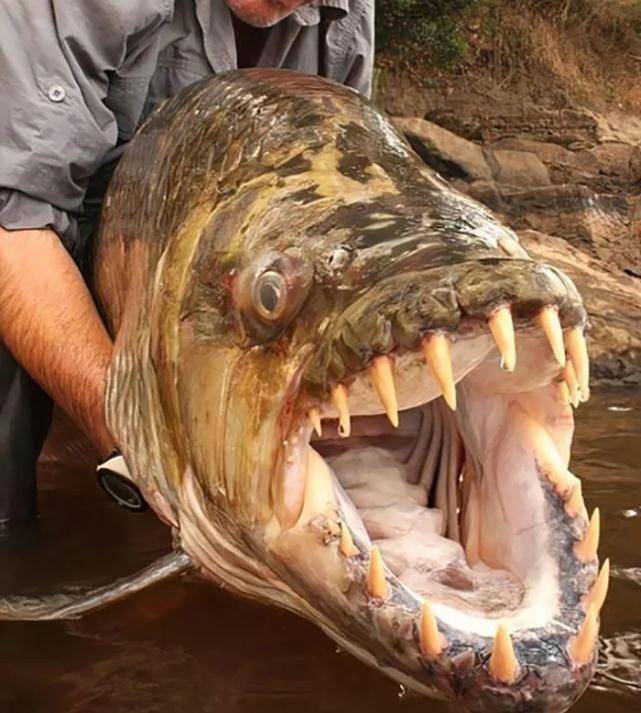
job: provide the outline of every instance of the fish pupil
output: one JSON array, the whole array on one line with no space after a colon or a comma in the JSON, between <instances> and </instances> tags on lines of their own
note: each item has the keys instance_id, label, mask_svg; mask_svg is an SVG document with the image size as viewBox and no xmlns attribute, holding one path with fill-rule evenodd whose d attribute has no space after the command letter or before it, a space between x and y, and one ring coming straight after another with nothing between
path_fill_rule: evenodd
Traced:
<instances>
[{"instance_id":1,"label":"fish pupil","mask_svg":"<svg viewBox=\"0 0 641 713\"><path fill-rule=\"evenodd\" d=\"M279 302L281 294L279 288L270 281L263 284L260 289L260 299L263 307L267 312L271 313L275 311Z\"/></svg>"}]
</instances>

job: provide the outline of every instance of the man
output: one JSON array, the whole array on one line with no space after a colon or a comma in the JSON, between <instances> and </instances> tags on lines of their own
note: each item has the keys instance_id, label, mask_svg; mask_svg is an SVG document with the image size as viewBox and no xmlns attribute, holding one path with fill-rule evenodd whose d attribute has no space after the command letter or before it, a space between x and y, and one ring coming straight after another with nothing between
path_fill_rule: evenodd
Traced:
<instances>
[{"instance_id":1,"label":"man","mask_svg":"<svg viewBox=\"0 0 641 713\"><path fill-rule=\"evenodd\" d=\"M103 405L106 375L113 347L81 275L97 219L102 195L119 156L140 123L159 102L196 80L239 67L259 66L282 67L325 76L369 94L372 70L374 0L86 0L80 4L62 0L33 0L28 3L0 0L0 377L0 523L35 515L35 464L49 425L51 405L41 388L63 408L93 441L104 459L117 447L105 425Z\"/></svg>"}]
</instances>

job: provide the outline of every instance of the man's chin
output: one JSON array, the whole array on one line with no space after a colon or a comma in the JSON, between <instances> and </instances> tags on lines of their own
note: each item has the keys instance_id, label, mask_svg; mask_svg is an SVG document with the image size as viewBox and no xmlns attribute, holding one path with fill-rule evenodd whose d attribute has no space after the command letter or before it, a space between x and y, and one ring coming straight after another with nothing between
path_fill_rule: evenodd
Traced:
<instances>
[{"instance_id":1,"label":"man's chin","mask_svg":"<svg viewBox=\"0 0 641 713\"><path fill-rule=\"evenodd\" d=\"M242 21L255 27L263 28L273 26L281 20L294 12L299 7L303 5L309 4L312 0L306 0L302 2L295 0L224 0L232 12Z\"/></svg>"}]
</instances>

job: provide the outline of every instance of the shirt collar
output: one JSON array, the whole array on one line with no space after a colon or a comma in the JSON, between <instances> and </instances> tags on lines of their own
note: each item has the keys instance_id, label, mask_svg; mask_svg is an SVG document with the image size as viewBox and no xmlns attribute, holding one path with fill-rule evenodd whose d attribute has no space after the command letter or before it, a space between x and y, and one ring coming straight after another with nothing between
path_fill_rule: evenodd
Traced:
<instances>
[{"instance_id":1,"label":"shirt collar","mask_svg":"<svg viewBox=\"0 0 641 713\"><path fill-rule=\"evenodd\" d=\"M342 17L348 13L350 8L350 0L314 0L314 2L299 8L291 15L300 24L305 26L319 24L321 17L321 8L329 8L337 11L338 16Z\"/></svg>"}]
</instances>

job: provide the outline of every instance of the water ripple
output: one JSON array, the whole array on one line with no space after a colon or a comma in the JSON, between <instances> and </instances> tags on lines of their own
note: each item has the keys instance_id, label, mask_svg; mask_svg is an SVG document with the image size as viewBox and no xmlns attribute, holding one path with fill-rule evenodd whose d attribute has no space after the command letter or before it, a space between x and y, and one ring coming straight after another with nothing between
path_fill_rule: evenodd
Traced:
<instances>
[{"instance_id":1,"label":"water ripple","mask_svg":"<svg viewBox=\"0 0 641 713\"><path fill-rule=\"evenodd\" d=\"M597 683L595 687L610 688L617 688L636 692L641 690L641 632L635 631L630 631L607 638L600 639L599 662L597 668L597 679L604 679L609 683Z\"/></svg>"},{"instance_id":2,"label":"water ripple","mask_svg":"<svg viewBox=\"0 0 641 713\"><path fill-rule=\"evenodd\" d=\"M618 567L613 567L611 570L611 576L619 579L631 581L641 586L641 567L622 568Z\"/></svg>"}]
</instances>

